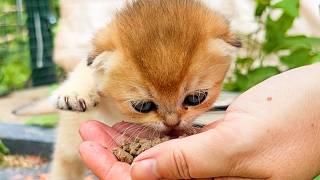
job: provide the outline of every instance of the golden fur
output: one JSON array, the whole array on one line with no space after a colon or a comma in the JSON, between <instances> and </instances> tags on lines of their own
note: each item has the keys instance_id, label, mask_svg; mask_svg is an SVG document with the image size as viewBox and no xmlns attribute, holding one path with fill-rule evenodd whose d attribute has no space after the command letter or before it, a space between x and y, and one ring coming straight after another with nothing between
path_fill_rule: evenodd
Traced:
<instances>
[{"instance_id":1,"label":"golden fur","mask_svg":"<svg viewBox=\"0 0 320 180\"><path fill-rule=\"evenodd\" d=\"M122 56L118 60L118 66L108 71L108 83L99 91L118 100L120 108L124 114L131 118L136 119L141 122L145 122L166 120L166 112L177 113L179 118L184 119L189 119L186 117L194 117L209 108L215 99L220 87L222 81L229 65L229 59L228 55L213 49L216 47L209 47L209 41L215 39L221 39L235 46L239 46L239 43L230 32L228 24L226 20L205 7L199 1L181 0L146 0L135 2L119 13L112 24L107 28L98 33L94 40L96 56L105 51L115 51ZM210 89L210 99L205 103L195 108L186 110L181 105L185 95L199 89ZM159 111L147 115L133 112L128 102L128 100L150 100L158 103ZM103 71L100 77L103 79L105 75ZM190 86L195 80L199 81Z\"/></svg>"},{"instance_id":2,"label":"golden fur","mask_svg":"<svg viewBox=\"0 0 320 180\"><path fill-rule=\"evenodd\" d=\"M108 118L114 121L123 120L144 124L154 128L158 131L165 131L173 129L183 129L189 127L194 119L211 107L218 95L224 78L230 64L230 55L229 50L234 46L240 48L241 44L230 31L228 23L222 16L210 10L198 1L192 0L138 0L130 4L117 15L112 23L97 33L93 41L94 48L88 59L88 63L83 63L79 65L69 79L56 94L56 103L58 108L67 110L95 112L103 116L115 114ZM184 106L183 102L186 96L199 90L207 90L208 96L204 102L196 106ZM157 105L157 109L148 113L140 113L135 111L131 103L136 101L152 101ZM55 162L62 162L61 155L56 153ZM52 177L56 178L61 174L57 170ZM63 153L59 148L59 143L55 152ZM63 137L59 136L61 145ZM98 108L93 107L99 103ZM65 168L71 168L69 164Z\"/></svg>"}]
</instances>

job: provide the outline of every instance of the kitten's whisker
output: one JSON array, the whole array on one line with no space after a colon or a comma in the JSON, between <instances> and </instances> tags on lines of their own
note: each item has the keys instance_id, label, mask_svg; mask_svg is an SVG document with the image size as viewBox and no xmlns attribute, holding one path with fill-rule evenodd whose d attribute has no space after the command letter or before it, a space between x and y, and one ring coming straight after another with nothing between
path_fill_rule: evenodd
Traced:
<instances>
[{"instance_id":1,"label":"kitten's whisker","mask_svg":"<svg viewBox=\"0 0 320 180\"><path fill-rule=\"evenodd\" d=\"M114 140L117 144L122 144L122 142L121 142L123 138L125 135L125 133L128 128L127 127L123 133L121 133L121 135L116 137Z\"/></svg>"},{"instance_id":2,"label":"kitten's whisker","mask_svg":"<svg viewBox=\"0 0 320 180\"><path fill-rule=\"evenodd\" d=\"M155 134L156 132L156 136L154 137L160 138L161 137L161 133L159 129L157 127L159 126L154 126L156 127L151 127L153 130ZM156 122L156 124L160 124L160 122ZM154 135L154 134L153 133L153 135Z\"/></svg>"},{"instance_id":3,"label":"kitten's whisker","mask_svg":"<svg viewBox=\"0 0 320 180\"><path fill-rule=\"evenodd\" d=\"M143 128L136 136L134 140L135 142L139 137L139 135L147 130L146 127L143 127Z\"/></svg>"},{"instance_id":4,"label":"kitten's whisker","mask_svg":"<svg viewBox=\"0 0 320 180\"><path fill-rule=\"evenodd\" d=\"M129 126L125 133L127 134L125 135L130 134L132 134L133 131L137 131L135 130L140 128L139 127L131 126Z\"/></svg>"},{"instance_id":5,"label":"kitten's whisker","mask_svg":"<svg viewBox=\"0 0 320 180\"><path fill-rule=\"evenodd\" d=\"M130 137L132 137L136 136L137 132L139 132L142 128L142 130L145 128L142 127L141 127L134 129L134 130L131 134L130 132Z\"/></svg>"},{"instance_id":6,"label":"kitten's whisker","mask_svg":"<svg viewBox=\"0 0 320 180\"><path fill-rule=\"evenodd\" d=\"M155 136L154 136L156 132L157 131L153 130L151 138L152 137L157 137Z\"/></svg>"},{"instance_id":7,"label":"kitten's whisker","mask_svg":"<svg viewBox=\"0 0 320 180\"><path fill-rule=\"evenodd\" d=\"M120 145L123 141L127 141L128 139L126 135L127 132L135 128L138 128L134 126L128 126L123 132L120 136L118 136L115 140L117 144L120 143Z\"/></svg>"},{"instance_id":8,"label":"kitten's whisker","mask_svg":"<svg viewBox=\"0 0 320 180\"><path fill-rule=\"evenodd\" d=\"M120 124L119 126L118 124L118 129L124 129L122 128L128 124Z\"/></svg>"},{"instance_id":9,"label":"kitten's whisker","mask_svg":"<svg viewBox=\"0 0 320 180\"><path fill-rule=\"evenodd\" d=\"M131 131L127 139L131 140L132 138L136 136L137 138L136 132L142 131L143 133L145 128L146 127L140 126L142 127L132 126L130 130ZM141 132L137 135L139 136L139 135ZM127 131L129 131L128 129Z\"/></svg>"}]
</instances>

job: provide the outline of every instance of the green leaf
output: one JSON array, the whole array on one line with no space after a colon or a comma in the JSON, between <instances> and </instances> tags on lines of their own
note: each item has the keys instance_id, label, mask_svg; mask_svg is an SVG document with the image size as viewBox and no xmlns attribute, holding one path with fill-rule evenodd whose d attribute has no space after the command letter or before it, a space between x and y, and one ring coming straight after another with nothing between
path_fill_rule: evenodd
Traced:
<instances>
[{"instance_id":1,"label":"green leaf","mask_svg":"<svg viewBox=\"0 0 320 180\"><path fill-rule=\"evenodd\" d=\"M230 81L232 80L225 82L224 85L223 89L226 91L229 91L236 92L240 91L235 81Z\"/></svg>"},{"instance_id":2,"label":"green leaf","mask_svg":"<svg viewBox=\"0 0 320 180\"><path fill-rule=\"evenodd\" d=\"M39 126L47 128L52 128L56 126L58 122L59 118L58 115L54 114L52 115L48 115L36 116L29 118L31 119L26 120L25 124L35 126Z\"/></svg>"},{"instance_id":3,"label":"green leaf","mask_svg":"<svg viewBox=\"0 0 320 180\"><path fill-rule=\"evenodd\" d=\"M266 25L266 40L263 45L263 49L267 54L279 48L278 48L285 37L286 33L292 26L294 19L294 18L285 14L283 14L280 18L274 21L275 20L272 20L270 16L267 18Z\"/></svg>"},{"instance_id":4,"label":"green leaf","mask_svg":"<svg viewBox=\"0 0 320 180\"><path fill-rule=\"evenodd\" d=\"M247 69L251 67L254 62L253 58L249 57L244 57L246 58L237 58L236 63L237 66L241 69Z\"/></svg>"},{"instance_id":5,"label":"green leaf","mask_svg":"<svg viewBox=\"0 0 320 180\"><path fill-rule=\"evenodd\" d=\"M281 35L282 36L284 36L287 32L292 26L294 21L294 18L289 16L285 14L284 13L281 17L274 21L269 17L268 16L269 24L266 24L272 27L273 29L271 30L274 30L273 33L277 33Z\"/></svg>"},{"instance_id":6,"label":"green leaf","mask_svg":"<svg viewBox=\"0 0 320 180\"><path fill-rule=\"evenodd\" d=\"M224 88L224 90L231 91L240 92L238 91L243 91L247 90L247 88L248 80L246 76L237 71L234 75L235 75L234 80L229 80L229 81L225 83Z\"/></svg>"},{"instance_id":7,"label":"green leaf","mask_svg":"<svg viewBox=\"0 0 320 180\"><path fill-rule=\"evenodd\" d=\"M267 7L266 5L258 4L255 11L255 16L260 17L263 13Z\"/></svg>"},{"instance_id":8,"label":"green leaf","mask_svg":"<svg viewBox=\"0 0 320 180\"><path fill-rule=\"evenodd\" d=\"M242 92L247 90L259 83L272 76L279 74L280 72L277 67L270 66L268 67L260 67L250 71L245 75L238 72L235 72L235 80L231 82L226 83L224 87L226 89L224 90L233 91L242 91Z\"/></svg>"},{"instance_id":9,"label":"green leaf","mask_svg":"<svg viewBox=\"0 0 320 180\"><path fill-rule=\"evenodd\" d=\"M277 67L269 66L267 67L260 67L256 69L249 71L246 77L247 77L248 81L246 89L248 89L265 80L271 77L272 76L276 75L280 73L280 71Z\"/></svg>"},{"instance_id":10,"label":"green leaf","mask_svg":"<svg viewBox=\"0 0 320 180\"><path fill-rule=\"evenodd\" d=\"M299 49L295 51L294 51L290 54L288 56L284 56L280 58L281 62L288 66L290 69L306 65L311 64L315 61L314 60L313 58L316 56L310 52L310 49Z\"/></svg>"},{"instance_id":11,"label":"green leaf","mask_svg":"<svg viewBox=\"0 0 320 180\"><path fill-rule=\"evenodd\" d=\"M300 49L319 49L320 47L320 38L314 37L309 37L302 35L298 36L293 36L285 37L280 43L276 50L287 49L295 50Z\"/></svg>"},{"instance_id":12,"label":"green leaf","mask_svg":"<svg viewBox=\"0 0 320 180\"><path fill-rule=\"evenodd\" d=\"M244 75L239 73L236 73L236 84L238 88L240 91L244 91L248 89L248 84L249 80L248 80L247 76Z\"/></svg>"},{"instance_id":13,"label":"green leaf","mask_svg":"<svg viewBox=\"0 0 320 180\"><path fill-rule=\"evenodd\" d=\"M270 1L272 0L256 0L256 5L255 16L260 17L263 13L265 9L269 6L270 6Z\"/></svg>"},{"instance_id":14,"label":"green leaf","mask_svg":"<svg viewBox=\"0 0 320 180\"><path fill-rule=\"evenodd\" d=\"M256 0L257 5L258 4L269 5L271 1L272 0Z\"/></svg>"},{"instance_id":15,"label":"green leaf","mask_svg":"<svg viewBox=\"0 0 320 180\"><path fill-rule=\"evenodd\" d=\"M268 6L270 5L270 0L256 0L256 5L255 16L260 17Z\"/></svg>"},{"instance_id":16,"label":"green leaf","mask_svg":"<svg viewBox=\"0 0 320 180\"><path fill-rule=\"evenodd\" d=\"M9 154L10 151L9 150L4 144L1 139L0 142L0 155L4 155Z\"/></svg>"},{"instance_id":17,"label":"green leaf","mask_svg":"<svg viewBox=\"0 0 320 180\"><path fill-rule=\"evenodd\" d=\"M294 18L299 16L299 7L300 5L299 0L283 0L279 2L272 6L272 7L276 8L280 8L283 9L284 12L288 15L292 17L294 17Z\"/></svg>"},{"instance_id":18,"label":"green leaf","mask_svg":"<svg viewBox=\"0 0 320 180\"><path fill-rule=\"evenodd\" d=\"M313 62L320 62L320 52L318 53L316 53L312 59Z\"/></svg>"},{"instance_id":19,"label":"green leaf","mask_svg":"<svg viewBox=\"0 0 320 180\"><path fill-rule=\"evenodd\" d=\"M320 180L320 175L316 177L315 176L314 180Z\"/></svg>"}]
</instances>

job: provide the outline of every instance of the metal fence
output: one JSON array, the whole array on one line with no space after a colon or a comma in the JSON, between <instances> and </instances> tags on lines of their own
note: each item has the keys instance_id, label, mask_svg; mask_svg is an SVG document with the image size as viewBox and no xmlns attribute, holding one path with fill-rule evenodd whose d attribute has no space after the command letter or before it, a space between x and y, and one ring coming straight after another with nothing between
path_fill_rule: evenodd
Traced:
<instances>
[{"instance_id":1,"label":"metal fence","mask_svg":"<svg viewBox=\"0 0 320 180\"><path fill-rule=\"evenodd\" d=\"M27 84L35 86L53 83L56 81L56 70L52 60L52 51L53 47L52 38L52 26L55 22L55 18L52 6L49 4L53 1L45 0L1 0L0 5L0 91L6 88L10 90L23 87Z\"/></svg>"}]
</instances>

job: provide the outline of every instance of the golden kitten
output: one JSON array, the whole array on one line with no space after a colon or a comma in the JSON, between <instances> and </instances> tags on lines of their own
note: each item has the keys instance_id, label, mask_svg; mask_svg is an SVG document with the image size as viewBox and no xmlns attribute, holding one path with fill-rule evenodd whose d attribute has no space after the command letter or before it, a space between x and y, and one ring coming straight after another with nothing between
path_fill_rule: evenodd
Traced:
<instances>
[{"instance_id":1,"label":"golden kitten","mask_svg":"<svg viewBox=\"0 0 320 180\"><path fill-rule=\"evenodd\" d=\"M117 14L112 23L97 33L93 41L93 49L87 61L78 65L68 79L57 92L55 98L57 108L65 110L84 112L86 113L62 112L58 135L51 178L55 180L65 179L70 180L81 179L83 168L78 156L77 150L80 140L78 133L79 124L84 120L97 119L110 124L124 120L145 125L155 129L155 131L168 132L175 130L183 130L190 127L195 118L210 108L218 96L226 73L230 64L230 52L235 46L240 48L241 44L230 31L228 23L222 16L210 10L198 1L192 0L138 0L129 4L122 11Z\"/></svg>"}]
</instances>

